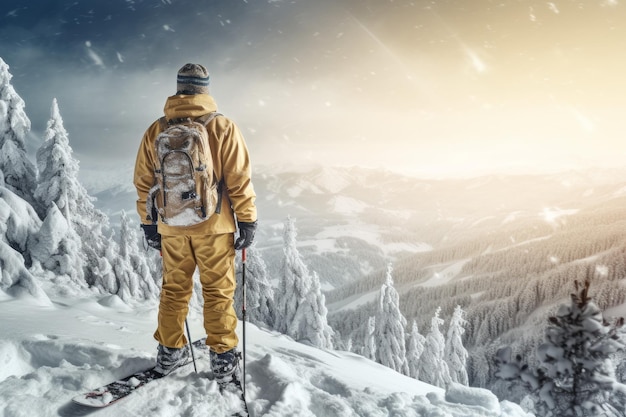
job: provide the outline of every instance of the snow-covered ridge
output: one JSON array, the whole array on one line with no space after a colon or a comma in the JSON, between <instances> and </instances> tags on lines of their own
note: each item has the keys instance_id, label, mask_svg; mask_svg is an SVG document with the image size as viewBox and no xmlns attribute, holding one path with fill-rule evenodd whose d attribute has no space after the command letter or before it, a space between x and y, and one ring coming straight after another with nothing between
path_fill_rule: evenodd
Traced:
<instances>
[{"instance_id":1,"label":"snow-covered ridge","mask_svg":"<svg viewBox=\"0 0 626 417\"><path fill-rule=\"evenodd\" d=\"M130 166L108 166L104 165L98 166L87 165L81 164L79 176L81 182L92 196L93 195L109 190L116 193L130 192L134 193L135 189L133 183L133 179L134 167Z\"/></svg>"},{"instance_id":2,"label":"snow-covered ridge","mask_svg":"<svg viewBox=\"0 0 626 417\"><path fill-rule=\"evenodd\" d=\"M1 295L0 302L3 318L0 324L0 360L2 364L0 376L0 417L76 415L77 409L69 403L71 398L78 393L147 367L153 363L156 345L151 336L156 317L156 304L139 303L129 307L120 301L100 300L96 297L77 299L55 299L52 306L42 305L30 297L16 298ZM345 352L321 350L295 342L287 337L247 324L247 396L252 416L304 416L337 417L389 415L396 412L406 416L434 417L443 415L459 417L531 417L511 402L499 402L495 396L486 390L453 385L447 392L400 374L357 355ZM227 416L234 410L235 403L221 396L208 368L208 358L198 356L198 374L188 367L167 378L141 389L126 399L99 412L99 417L142 415L149 408L151 417L210 414L216 417ZM192 335L202 335L199 313L192 310L190 318Z\"/></svg>"}]
</instances>

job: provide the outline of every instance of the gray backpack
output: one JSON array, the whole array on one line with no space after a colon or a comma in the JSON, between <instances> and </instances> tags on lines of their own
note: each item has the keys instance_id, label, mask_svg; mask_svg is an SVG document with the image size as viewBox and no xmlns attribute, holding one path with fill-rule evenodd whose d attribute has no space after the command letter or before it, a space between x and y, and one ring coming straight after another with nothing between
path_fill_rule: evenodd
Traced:
<instances>
[{"instance_id":1,"label":"gray backpack","mask_svg":"<svg viewBox=\"0 0 626 417\"><path fill-rule=\"evenodd\" d=\"M220 113L213 112L195 119L178 119L167 121L164 117L159 120L162 131L156 139L155 144L157 159L157 166L154 172L156 181L147 198L147 212L155 223L157 214L163 223L173 226L191 226L207 220L215 213L219 213L220 197L219 182L214 171L212 158L206 125Z\"/></svg>"}]
</instances>

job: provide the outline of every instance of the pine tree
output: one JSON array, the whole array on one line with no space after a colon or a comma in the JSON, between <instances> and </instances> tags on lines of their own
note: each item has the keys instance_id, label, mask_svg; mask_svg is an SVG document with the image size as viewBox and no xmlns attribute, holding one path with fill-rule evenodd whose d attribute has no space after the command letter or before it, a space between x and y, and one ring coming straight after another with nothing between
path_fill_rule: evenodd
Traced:
<instances>
[{"instance_id":1,"label":"pine tree","mask_svg":"<svg viewBox=\"0 0 626 417\"><path fill-rule=\"evenodd\" d=\"M451 383L451 379L448 366L444 359L445 343L445 339L439 328L445 323L440 317L441 308L439 307L436 311L434 316L431 321L431 328L426 337L424 349L420 363L419 370L420 380L439 387L445 388Z\"/></svg>"},{"instance_id":2,"label":"pine tree","mask_svg":"<svg viewBox=\"0 0 626 417\"><path fill-rule=\"evenodd\" d=\"M69 227L68 222L54 203L52 203L39 231L33 236L29 245L29 251L31 255L34 269L39 266L55 275L64 275L70 278L72 285L77 288L86 287L83 274L84 256L80 249L81 243L73 228Z\"/></svg>"},{"instance_id":3,"label":"pine tree","mask_svg":"<svg viewBox=\"0 0 626 417\"><path fill-rule=\"evenodd\" d=\"M28 251L29 242L32 237L39 229L42 223L38 215L30 204L7 188L0 185L0 240L5 242L19 254L23 259L23 263L28 267L30 263L30 255ZM3 263L0 259L0 271L2 268Z\"/></svg>"},{"instance_id":4,"label":"pine tree","mask_svg":"<svg viewBox=\"0 0 626 417\"><path fill-rule=\"evenodd\" d=\"M113 266L109 260L118 255L118 248L114 241L112 244L108 246L103 257L99 260L98 264L93 268L93 272L95 279L93 286L106 293L114 294L118 294L119 290L119 283Z\"/></svg>"},{"instance_id":5,"label":"pine tree","mask_svg":"<svg viewBox=\"0 0 626 417\"><path fill-rule=\"evenodd\" d=\"M275 318L275 329L292 337L296 340L306 342L322 348L332 348L332 337L333 333L327 322L327 311L317 275L311 276L297 248L295 220L288 216L285 225L284 235L283 260L281 267L279 288L283 291L277 303L277 314Z\"/></svg>"},{"instance_id":6,"label":"pine tree","mask_svg":"<svg viewBox=\"0 0 626 417\"><path fill-rule=\"evenodd\" d=\"M453 382L459 383L463 385L469 385L467 370L467 361L469 355L463 344L463 336L467 322L464 317L465 313L461 307L457 306L455 309L449 325L444 352L444 357L450 371L450 375Z\"/></svg>"},{"instance_id":7,"label":"pine tree","mask_svg":"<svg viewBox=\"0 0 626 417\"><path fill-rule=\"evenodd\" d=\"M9 67L0 57L0 171L3 175L5 186L10 190L34 206L35 201L33 197L37 176L36 168L28 157L25 144L25 140L31 128L31 123L24 110L25 104L23 100L17 93L11 83L12 76L9 71Z\"/></svg>"},{"instance_id":8,"label":"pine tree","mask_svg":"<svg viewBox=\"0 0 626 417\"><path fill-rule=\"evenodd\" d=\"M248 296L246 301L247 319L258 325L264 325L273 328L275 311L274 290L268 278L268 274L266 265L260 253L254 244L247 249L246 270L246 289ZM235 309L239 315L242 307L242 274L237 274L237 284L235 296ZM239 256L238 261L240 266L241 260ZM237 268L241 271L241 267Z\"/></svg>"},{"instance_id":9,"label":"pine tree","mask_svg":"<svg viewBox=\"0 0 626 417\"><path fill-rule=\"evenodd\" d=\"M34 236L41 227L41 221L31 205L5 187L0 186L0 289L9 293L18 293L22 290L26 290L32 295L43 300L49 300L32 274L26 267L25 262L30 262L27 249L30 245Z\"/></svg>"},{"instance_id":10,"label":"pine tree","mask_svg":"<svg viewBox=\"0 0 626 417\"><path fill-rule=\"evenodd\" d=\"M419 333L416 321L413 321L412 327L407 340L407 362L409 371L408 376L419 380L419 364L424 351L426 338Z\"/></svg>"},{"instance_id":11,"label":"pine tree","mask_svg":"<svg viewBox=\"0 0 626 417\"><path fill-rule=\"evenodd\" d=\"M587 280L582 288L577 281L575 285L576 292L571 295L571 302L560 306L555 316L549 317L549 324L545 333L545 342L537 350L538 367L535 371L523 364L521 355L511 358L511 347L499 349L496 359L497 368L496 377L508 381L513 381L517 386L520 382L529 390L536 412L540 415L548 417L582 417L603 415L614 417L621 416L624 408L626 396L626 385L618 382L615 376L615 366L611 360L611 355L624 346L617 333L618 328L622 326L625 321L621 318L611 325L603 319L601 310L591 300L588 294L590 282Z\"/></svg>"},{"instance_id":12,"label":"pine tree","mask_svg":"<svg viewBox=\"0 0 626 417\"><path fill-rule=\"evenodd\" d=\"M121 214L119 249L120 258L114 265L114 269L118 282L117 289L117 294L125 301L129 301L132 299L153 299L159 297L160 289L147 263L146 258L139 253L139 241L135 229L130 227L130 223L124 210Z\"/></svg>"},{"instance_id":13,"label":"pine tree","mask_svg":"<svg viewBox=\"0 0 626 417\"><path fill-rule=\"evenodd\" d=\"M78 181L78 174L79 168L78 163L72 156L72 150L70 146L67 132L63 125L56 99L52 99L51 116L48 122L44 138L44 142L37 152L37 160L40 176L40 180L35 191L35 198L46 211L53 203L61 211L68 222L72 220L72 215L76 212L75 191L80 185Z\"/></svg>"},{"instance_id":14,"label":"pine tree","mask_svg":"<svg viewBox=\"0 0 626 417\"><path fill-rule=\"evenodd\" d=\"M406 356L405 335L406 320L400 311L399 300L399 296L393 285L392 272L392 266L388 265L385 282L381 287L375 324L376 354L377 362L392 369L404 374L408 374L408 369Z\"/></svg>"},{"instance_id":15,"label":"pine tree","mask_svg":"<svg viewBox=\"0 0 626 417\"><path fill-rule=\"evenodd\" d=\"M605 405L610 399L615 388L622 388L622 395L626 394L626 387L620 387L616 382L613 365L609 356L621 348L616 333L616 329L603 320L602 313L588 295L589 281L581 288L576 284L576 289L579 293L572 294L570 306L562 305L556 315L549 319L550 324L546 331L546 343L539 347L538 352L539 365L550 382L543 386L552 388L548 391L554 402L553 412L560 416L596 416L600 410L605 409ZM544 398L550 398L547 394Z\"/></svg>"},{"instance_id":16,"label":"pine tree","mask_svg":"<svg viewBox=\"0 0 626 417\"><path fill-rule=\"evenodd\" d=\"M56 99L52 103L50 118L45 133L45 140L37 152L37 161L40 173L39 182L35 191L35 197L40 207L47 211L54 202L80 238L82 243L81 250L85 253L86 261L84 267L86 283L93 285L98 277L94 274L101 262L101 258L105 257L110 240L104 233L108 226L108 217L94 206L93 201L78 179L78 162L73 158L67 132L64 127ZM113 254L113 258L108 260L113 264L117 255Z\"/></svg>"},{"instance_id":17,"label":"pine tree","mask_svg":"<svg viewBox=\"0 0 626 417\"><path fill-rule=\"evenodd\" d=\"M332 338L334 333L328 324L327 319L327 309L325 305L325 298L321 291L319 279L316 273L313 272L310 291L306 295L299 305L288 332L295 340L308 343L318 348L329 349L333 349Z\"/></svg>"},{"instance_id":18,"label":"pine tree","mask_svg":"<svg viewBox=\"0 0 626 417\"><path fill-rule=\"evenodd\" d=\"M275 330L287 334L295 318L299 306L310 290L311 286L311 279L307 268L302 259L297 247L297 232L294 219L288 216L285 226L284 235L283 259L281 267L279 287L282 292L281 296L277 299L277 314L275 324Z\"/></svg>"},{"instance_id":19,"label":"pine tree","mask_svg":"<svg viewBox=\"0 0 626 417\"><path fill-rule=\"evenodd\" d=\"M361 353L364 357L376 361L376 319L374 316L370 316L365 324L365 340L363 349Z\"/></svg>"}]
</instances>

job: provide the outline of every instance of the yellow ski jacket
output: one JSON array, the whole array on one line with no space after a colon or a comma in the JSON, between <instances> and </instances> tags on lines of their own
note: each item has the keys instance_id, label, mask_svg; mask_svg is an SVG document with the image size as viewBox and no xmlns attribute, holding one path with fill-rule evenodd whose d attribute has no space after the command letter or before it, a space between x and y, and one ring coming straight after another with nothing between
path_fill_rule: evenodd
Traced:
<instances>
[{"instance_id":1,"label":"yellow ski jacket","mask_svg":"<svg viewBox=\"0 0 626 417\"><path fill-rule=\"evenodd\" d=\"M257 220L255 201L256 197L251 180L251 169L248 150L241 132L233 122L224 116L218 116L209 122L207 128L216 177L223 182L221 212L213 214L207 221L191 226L172 226L158 222L158 232L164 235L197 235L231 233L236 231L235 220L246 222L253 222ZM157 119L144 133L137 155L134 174L134 184L138 194L137 211L143 224L152 224L147 215L146 200L149 192L156 182L154 171L156 167L156 156L155 141L162 129ZM166 119L185 118L195 118L217 110L217 106L212 96L205 94L195 95L176 95L167 98L164 109Z\"/></svg>"}]
</instances>

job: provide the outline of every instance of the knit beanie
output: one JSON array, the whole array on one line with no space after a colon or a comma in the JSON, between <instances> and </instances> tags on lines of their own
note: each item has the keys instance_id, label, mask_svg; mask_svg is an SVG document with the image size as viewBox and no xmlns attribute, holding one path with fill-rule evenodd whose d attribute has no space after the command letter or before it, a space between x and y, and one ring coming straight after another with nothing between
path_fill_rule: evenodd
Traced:
<instances>
[{"instance_id":1,"label":"knit beanie","mask_svg":"<svg viewBox=\"0 0 626 417\"><path fill-rule=\"evenodd\" d=\"M209 94L209 73L205 67L199 64L188 63L179 70L177 76L177 94L184 94L188 95L201 94Z\"/></svg>"}]
</instances>

